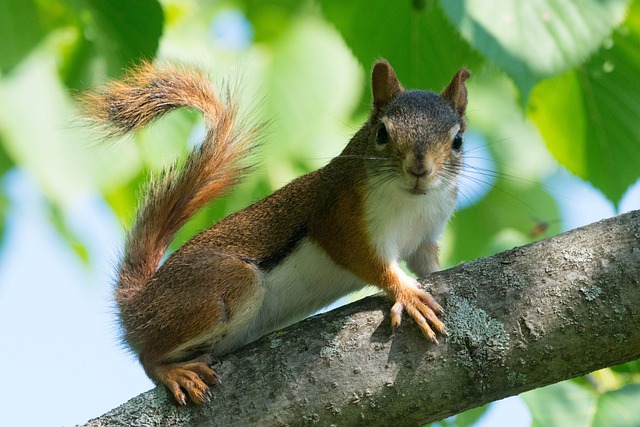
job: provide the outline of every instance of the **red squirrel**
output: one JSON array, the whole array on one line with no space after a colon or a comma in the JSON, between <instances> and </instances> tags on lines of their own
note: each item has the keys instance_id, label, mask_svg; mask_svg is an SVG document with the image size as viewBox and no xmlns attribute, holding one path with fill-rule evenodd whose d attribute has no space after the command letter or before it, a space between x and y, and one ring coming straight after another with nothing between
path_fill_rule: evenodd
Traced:
<instances>
[{"instance_id":1,"label":"red squirrel","mask_svg":"<svg viewBox=\"0 0 640 427\"><path fill-rule=\"evenodd\" d=\"M232 94L219 98L205 75L184 68L143 65L122 82L114 82L88 95L83 102L95 123L111 126L112 133L123 134L142 128L169 111L183 106L199 110L206 120L207 134L202 144L191 151L183 164L166 167L159 176L153 177L126 239L117 274L116 300L125 341L136 354L150 379L165 384L180 404L204 402L219 376L211 367L213 358L226 354L270 332L299 321L339 298L370 284L384 290L394 302L390 316L393 330L400 325L403 311L413 318L427 339L437 343L436 333L446 334L440 305L398 266L404 259L412 272L421 277L439 269L437 240L454 209L462 160L463 135L466 128L467 89L464 82L471 74L463 67L441 93L403 88L390 64L381 59L374 64L372 75L373 104L369 117L340 154L322 168L298 178L267 197L223 219L198 234L159 264L175 234L202 206L228 192L248 170L247 158L255 147L260 131L241 119Z\"/></svg>"}]
</instances>

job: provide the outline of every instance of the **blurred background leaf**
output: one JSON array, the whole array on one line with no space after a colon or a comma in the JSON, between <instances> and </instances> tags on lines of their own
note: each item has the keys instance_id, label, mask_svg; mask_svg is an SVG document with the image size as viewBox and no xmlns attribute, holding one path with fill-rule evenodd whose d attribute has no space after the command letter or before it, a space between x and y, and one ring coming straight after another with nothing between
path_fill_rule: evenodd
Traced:
<instances>
[{"instance_id":1,"label":"blurred background leaf","mask_svg":"<svg viewBox=\"0 0 640 427\"><path fill-rule=\"evenodd\" d=\"M0 191L0 251L2 248L2 243L4 242L5 226L6 215L9 208L9 202L6 195L4 191ZM5 175L13 166L13 162L6 151L2 142L2 136L0 133L0 181L1 183Z\"/></svg>"},{"instance_id":2,"label":"blurred background leaf","mask_svg":"<svg viewBox=\"0 0 640 427\"><path fill-rule=\"evenodd\" d=\"M485 405L480 407L474 408L441 421L429 424L430 427L468 427L472 426L485 415L490 405Z\"/></svg>"},{"instance_id":3,"label":"blurred background leaf","mask_svg":"<svg viewBox=\"0 0 640 427\"><path fill-rule=\"evenodd\" d=\"M640 127L637 122L640 115L640 82L637 76L640 69L640 5L635 1L625 22L606 40L600 50L587 61L569 72L543 82L534 89L528 113L539 128L549 150L559 162L574 174L590 182L604 193L606 197L617 205L628 187L637 180L640 162Z\"/></svg>"},{"instance_id":4,"label":"blurred background leaf","mask_svg":"<svg viewBox=\"0 0 640 427\"><path fill-rule=\"evenodd\" d=\"M338 30L354 55L368 71L376 59L383 57L390 61L403 84L410 88L431 88L438 91L447 85L457 70L463 66L476 70L483 62L483 58L474 51L461 36L444 14L440 2L428 0L405 1L394 3L379 1L374 2L363 0L345 2L338 0L319 0L323 13ZM369 91L367 87L366 93L367 105L369 98Z\"/></svg>"},{"instance_id":5,"label":"blurred background leaf","mask_svg":"<svg viewBox=\"0 0 640 427\"><path fill-rule=\"evenodd\" d=\"M598 398L592 392L570 381L566 381L525 393L522 396L530 409L532 414L532 427L564 426L569 427L587 427L592 426Z\"/></svg>"},{"instance_id":6,"label":"blurred background leaf","mask_svg":"<svg viewBox=\"0 0 640 427\"><path fill-rule=\"evenodd\" d=\"M0 72L4 73L12 71L15 66L22 61L39 42L43 39L47 32L41 21L41 9L39 8L36 0L0 0Z\"/></svg>"},{"instance_id":7,"label":"blurred background leaf","mask_svg":"<svg viewBox=\"0 0 640 427\"><path fill-rule=\"evenodd\" d=\"M525 393L522 396L527 403L533 416L532 427L560 426L573 427L629 427L637 425L638 421L637 401L640 394L640 383L625 384L611 390L599 390L593 387L579 385L574 381L567 381Z\"/></svg>"},{"instance_id":8,"label":"blurred background leaf","mask_svg":"<svg viewBox=\"0 0 640 427\"><path fill-rule=\"evenodd\" d=\"M82 3L90 13L90 18L87 28L94 30L89 34L89 40L94 42L100 52L107 60L107 74L116 77L121 75L125 69L137 64L142 59L152 59L157 51L163 26L163 12L158 0L88 0Z\"/></svg>"},{"instance_id":9,"label":"blurred background leaf","mask_svg":"<svg viewBox=\"0 0 640 427\"><path fill-rule=\"evenodd\" d=\"M61 79L67 87L76 89L85 88L107 77L116 78L122 76L125 70L145 59L150 60L154 58L158 48L163 29L164 16L162 7L157 0L52 0L47 2L41 1L41 11L50 17L55 17L58 30L56 36L59 40L59 68Z\"/></svg>"},{"instance_id":10,"label":"blurred background leaf","mask_svg":"<svg viewBox=\"0 0 640 427\"><path fill-rule=\"evenodd\" d=\"M640 394L640 384L629 384L618 389L606 392L599 396L596 410L594 418L593 427L624 427L637 425L638 417L638 397Z\"/></svg>"},{"instance_id":11,"label":"blurred background leaf","mask_svg":"<svg viewBox=\"0 0 640 427\"><path fill-rule=\"evenodd\" d=\"M459 0L441 2L447 15L466 40L476 49L509 74L526 100L530 90L541 80L574 67L589 57L625 16L628 0L612 0L608 1L588 0L576 1L550 0L530 0L526 2L515 0L488 0L472 2Z\"/></svg>"}]
</instances>

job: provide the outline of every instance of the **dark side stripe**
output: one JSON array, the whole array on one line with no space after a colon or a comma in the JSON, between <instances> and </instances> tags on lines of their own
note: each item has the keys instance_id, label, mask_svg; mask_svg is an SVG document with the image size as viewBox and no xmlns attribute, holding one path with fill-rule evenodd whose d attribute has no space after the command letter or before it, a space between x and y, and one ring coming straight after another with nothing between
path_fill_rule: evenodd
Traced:
<instances>
[{"instance_id":1,"label":"dark side stripe","mask_svg":"<svg viewBox=\"0 0 640 427\"><path fill-rule=\"evenodd\" d=\"M255 264L262 270L269 271L275 267L295 250L299 243L307 236L308 230L306 224L294 230L294 231L286 242L275 250L267 257L261 259L253 260L251 261Z\"/></svg>"}]
</instances>

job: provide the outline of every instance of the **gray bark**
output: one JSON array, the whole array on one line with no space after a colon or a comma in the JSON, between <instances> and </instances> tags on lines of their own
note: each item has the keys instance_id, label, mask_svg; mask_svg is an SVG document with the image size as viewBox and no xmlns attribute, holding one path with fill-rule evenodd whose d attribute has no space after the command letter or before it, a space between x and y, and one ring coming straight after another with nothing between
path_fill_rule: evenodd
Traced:
<instances>
[{"instance_id":1,"label":"gray bark","mask_svg":"<svg viewBox=\"0 0 640 427\"><path fill-rule=\"evenodd\" d=\"M427 288L446 309L445 321L450 335L437 346L424 339L416 325L406 315L402 326L391 336L388 301L381 297L370 297L271 334L225 358L214 367L221 376L222 384L213 390L209 405L177 407L162 386L145 393L85 425L90 426L170 425L269 426L302 425L377 426L390 425L422 425L495 400L640 357L640 211L635 211L487 258L476 260L430 276Z\"/></svg>"}]
</instances>

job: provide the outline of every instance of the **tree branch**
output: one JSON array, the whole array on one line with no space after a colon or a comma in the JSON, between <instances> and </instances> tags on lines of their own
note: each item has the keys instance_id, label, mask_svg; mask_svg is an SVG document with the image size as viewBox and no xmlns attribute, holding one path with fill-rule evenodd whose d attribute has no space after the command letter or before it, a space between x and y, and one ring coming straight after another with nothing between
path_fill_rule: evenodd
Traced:
<instances>
[{"instance_id":1,"label":"tree branch","mask_svg":"<svg viewBox=\"0 0 640 427\"><path fill-rule=\"evenodd\" d=\"M388 313L391 304L382 297L370 297L271 334L224 358L215 368L222 378L222 384L214 388L209 405L178 407L161 386L145 393L85 425L97 426L161 425L279 426L284 425L389 425L418 425L438 420L472 407L640 357L640 211L635 211L522 247L460 265L429 277L429 290L445 306L449 335L440 346L429 343L408 317L392 337Z\"/></svg>"}]
</instances>

